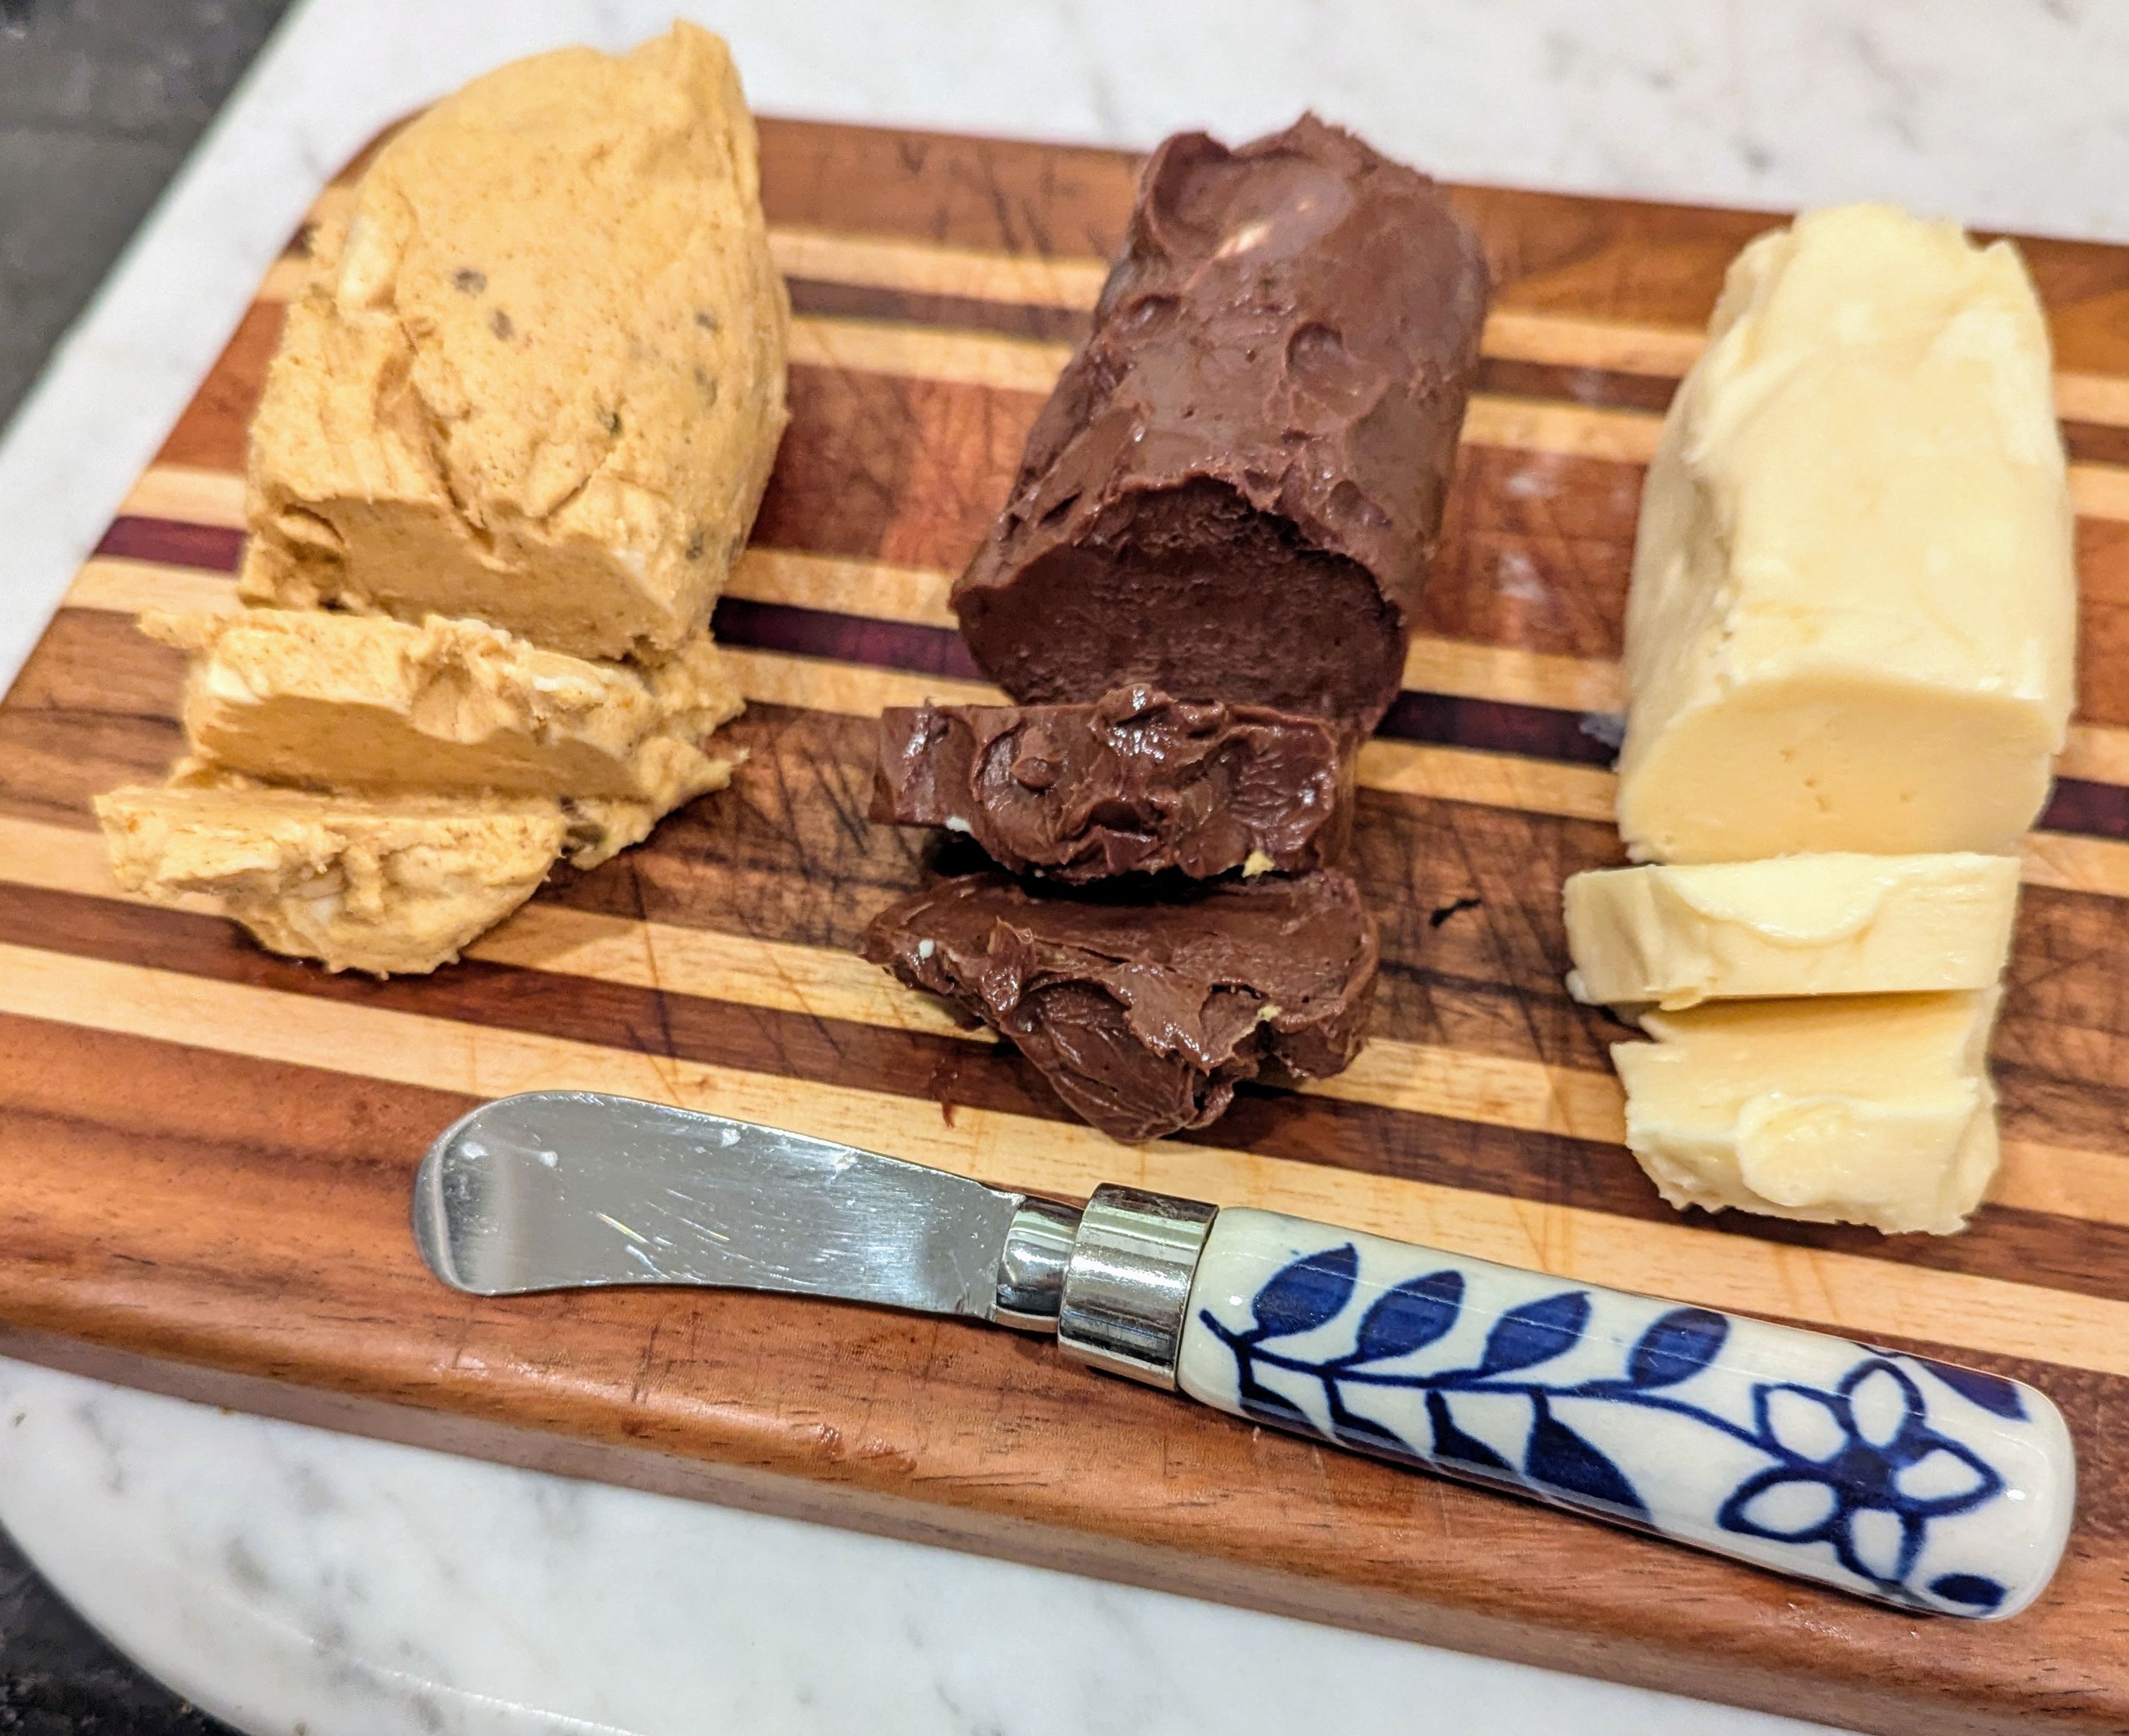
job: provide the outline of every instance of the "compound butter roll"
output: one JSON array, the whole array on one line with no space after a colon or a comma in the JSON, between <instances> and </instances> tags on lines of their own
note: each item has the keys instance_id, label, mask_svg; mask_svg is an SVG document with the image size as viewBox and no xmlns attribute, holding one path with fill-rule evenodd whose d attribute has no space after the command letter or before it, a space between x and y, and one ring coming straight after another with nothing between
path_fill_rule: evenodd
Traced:
<instances>
[{"instance_id":1,"label":"compound butter roll","mask_svg":"<svg viewBox=\"0 0 2129 1736\"><path fill-rule=\"evenodd\" d=\"M2031 283L2010 243L1975 246L1956 228L1871 205L1815 212L1748 245L1731 267L1703 354L1676 395L1646 483L1626 627L1625 663L1631 698L1620 769L1619 826L1636 859L1692 863L1741 861L1793 852L2008 853L2041 810L2073 705L2076 596L2066 468L2053 407L2048 334Z\"/></svg>"}]
</instances>

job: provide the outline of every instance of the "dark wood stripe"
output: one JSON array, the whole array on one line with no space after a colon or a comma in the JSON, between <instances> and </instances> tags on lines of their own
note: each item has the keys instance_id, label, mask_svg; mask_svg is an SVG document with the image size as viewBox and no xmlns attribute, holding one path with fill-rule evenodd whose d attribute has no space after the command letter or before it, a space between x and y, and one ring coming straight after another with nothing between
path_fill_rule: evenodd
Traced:
<instances>
[{"instance_id":1,"label":"dark wood stripe","mask_svg":"<svg viewBox=\"0 0 2129 1736\"><path fill-rule=\"evenodd\" d=\"M283 327L286 308L279 302L255 302L245 312L236 330L178 420L157 455L156 462L241 473L245 467L247 426Z\"/></svg>"},{"instance_id":2,"label":"dark wood stripe","mask_svg":"<svg viewBox=\"0 0 2129 1736\"><path fill-rule=\"evenodd\" d=\"M2037 824L2045 830L2114 839L2129 838L2129 790L2121 786L2074 778L2057 778L2048 805Z\"/></svg>"},{"instance_id":3,"label":"dark wood stripe","mask_svg":"<svg viewBox=\"0 0 2129 1736\"><path fill-rule=\"evenodd\" d=\"M957 631L914 623L889 621L727 597L719 600L712 618L712 630L720 644L973 681L986 680Z\"/></svg>"},{"instance_id":4,"label":"dark wood stripe","mask_svg":"<svg viewBox=\"0 0 2129 1736\"><path fill-rule=\"evenodd\" d=\"M1061 258L1111 258L1120 251L1136 180L1137 158L1112 150L993 140L904 129L880 129L760 118L763 209L771 224L930 242L956 247ZM893 160L898 173L881 174L883 159Z\"/></svg>"},{"instance_id":5,"label":"dark wood stripe","mask_svg":"<svg viewBox=\"0 0 2129 1736\"><path fill-rule=\"evenodd\" d=\"M1030 394L873 374L844 373L807 367L790 370L791 422L755 528L755 540L768 545L959 571L975 552L1010 490L1041 397Z\"/></svg>"},{"instance_id":6,"label":"dark wood stripe","mask_svg":"<svg viewBox=\"0 0 2129 1736\"><path fill-rule=\"evenodd\" d=\"M1377 730L1385 739L1511 754L1526 757L1603 767L1610 767L1617 755L1614 717L1522 704L1406 689L1393 703Z\"/></svg>"},{"instance_id":7,"label":"dark wood stripe","mask_svg":"<svg viewBox=\"0 0 2129 1736\"><path fill-rule=\"evenodd\" d=\"M2073 462L2129 466L2129 426L2117 426L2066 420L2060 425L2068 455Z\"/></svg>"},{"instance_id":8,"label":"dark wood stripe","mask_svg":"<svg viewBox=\"0 0 2129 1736\"><path fill-rule=\"evenodd\" d=\"M45 822L80 825L90 812L93 796L123 783L160 781L183 750L183 735L173 719L75 713L50 713L0 708L0 814Z\"/></svg>"},{"instance_id":9,"label":"dark wood stripe","mask_svg":"<svg viewBox=\"0 0 2129 1736\"><path fill-rule=\"evenodd\" d=\"M113 521L93 552L98 557L122 558L234 574L241 562L246 535L243 530L146 516L121 516Z\"/></svg>"}]
</instances>

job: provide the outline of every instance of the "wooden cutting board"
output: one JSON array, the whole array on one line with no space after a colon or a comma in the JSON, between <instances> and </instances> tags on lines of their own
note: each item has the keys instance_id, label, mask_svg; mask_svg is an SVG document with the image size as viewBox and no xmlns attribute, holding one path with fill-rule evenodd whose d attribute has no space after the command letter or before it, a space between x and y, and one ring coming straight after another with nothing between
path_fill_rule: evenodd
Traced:
<instances>
[{"instance_id":1,"label":"wooden cutting board","mask_svg":"<svg viewBox=\"0 0 2129 1736\"><path fill-rule=\"evenodd\" d=\"M374 983L266 956L217 917L128 903L108 881L88 807L94 792L160 774L177 750L178 657L132 630L141 606L232 606L245 424L301 264L299 236L73 587L0 713L0 1348L169 1391L546 1467L839 1522L1882 1731L2129 1729L2129 250L2045 241L2027 251L2052 312L2080 524L2084 710L2054 801L2027 850L2026 901L1995 1055L2007 1146L2002 1178L1968 1234L1941 1239L1670 1212L1624 1153L1607 1020L1567 999L1558 888L1569 872L1617 860L1606 730L1642 464L1730 258L1765 216L1465 188L1501 285L1440 561L1400 702L1365 756L1356 871L1384 928L1384 972L1372 1042L1350 1073L1297 1094L1253 1091L1205 1134L1130 1149L1075 1124L1012 1053L964 1035L850 951L866 918L927 874L926 840L866 823L871 718L883 703L985 692L953 631L945 589L1003 498L1031 421L1090 308L1129 208L1134 163L1109 153L776 121L763 126L765 201L796 309L792 424L755 540L716 619L751 703L731 732L752 754L735 783L596 873L562 877L460 964L429 979ZM436 1131L484 1096L563 1085L639 1093L789 1125L1028 1189L1079 1196L1104 1179L1285 1209L1565 1275L1822 1325L2018 1375L2060 1402L2084 1458L2084 1507L2056 1586L2029 1615L1989 1626L1897 1614L1497 1496L1317 1449L1064 1364L1045 1344L972 1326L774 1296L650 1291L476 1301L430 1281L405 1229L412 1168Z\"/></svg>"}]
</instances>

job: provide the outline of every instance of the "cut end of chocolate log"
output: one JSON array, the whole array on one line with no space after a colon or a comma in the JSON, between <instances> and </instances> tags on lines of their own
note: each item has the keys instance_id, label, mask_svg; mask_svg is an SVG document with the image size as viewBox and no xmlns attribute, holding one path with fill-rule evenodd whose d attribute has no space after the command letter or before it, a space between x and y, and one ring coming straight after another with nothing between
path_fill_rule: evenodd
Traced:
<instances>
[{"instance_id":1,"label":"cut end of chocolate log","mask_svg":"<svg viewBox=\"0 0 2129 1736\"><path fill-rule=\"evenodd\" d=\"M967 834L1003 868L1077 883L1134 873L1173 871L1201 880L1235 872L1301 873L1335 863L1350 837L1352 811L1351 755L1341 756L1339 733L1326 721L1250 706L1179 702L1148 686L1115 690L1093 704L1024 706L927 706L884 711L871 818L883 823L941 826Z\"/></svg>"},{"instance_id":2,"label":"cut end of chocolate log","mask_svg":"<svg viewBox=\"0 0 2129 1736\"><path fill-rule=\"evenodd\" d=\"M1186 698L1250 702L1372 730L1398 692L1420 589L1434 554L1488 296L1481 247L1433 182L1308 116L1287 131L1231 150L1198 133L1170 138L1148 163L1123 256L1103 289L1091 337L1066 369L1035 427L1008 506L953 594L964 636L979 663L1017 700L1082 701L1139 679Z\"/></svg>"},{"instance_id":3,"label":"cut end of chocolate log","mask_svg":"<svg viewBox=\"0 0 2129 1736\"><path fill-rule=\"evenodd\" d=\"M1329 869L1302 877L1072 892L1031 889L1000 873L953 878L884 911L868 927L862 951L908 984L941 995L1012 1042L1041 1071L1071 1110L1112 1138L1135 1143L1210 1124L1227 1110L1236 1083L1269 1073L1310 1078L1341 1072L1360 1047L1379 963L1377 930L1350 877Z\"/></svg>"}]
</instances>

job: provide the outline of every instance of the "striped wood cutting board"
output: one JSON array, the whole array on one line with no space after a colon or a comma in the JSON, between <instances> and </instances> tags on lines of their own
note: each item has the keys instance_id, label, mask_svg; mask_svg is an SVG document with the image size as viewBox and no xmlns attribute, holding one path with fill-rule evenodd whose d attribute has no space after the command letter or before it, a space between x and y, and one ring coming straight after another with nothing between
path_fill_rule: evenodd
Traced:
<instances>
[{"instance_id":1,"label":"striped wood cutting board","mask_svg":"<svg viewBox=\"0 0 2129 1736\"><path fill-rule=\"evenodd\" d=\"M865 822L872 716L883 704L987 694L953 631L945 589L1003 497L1031 418L1090 309L1128 209L1134 164L1111 154L796 123L764 124L765 201L795 306L793 422L755 540L717 617L751 704L732 732L753 755L735 783L596 873L564 877L451 970L382 984L266 957L218 919L127 903L107 879L88 798L173 759L180 659L132 630L141 606L231 606L245 424L301 263L299 236L67 597L0 717L0 1348L218 1401L614 1480L807 1515L1882 1730L2129 1728L2129 250L2046 242L2027 252L2052 311L2080 525L2084 710L2026 871L2027 901L1995 1053L2007 1144L2002 1179L1969 1234L1943 1240L1671 1213L1619 1148L1622 1106L1604 1053L1617 1029L1565 996L1558 887L1569 872L1617 860L1606 745L1584 721L1617 706L1615 656L1642 465L1730 257L1764 216L1485 190L1460 191L1502 283L1440 560L1399 702L1365 757L1356 872L1384 926L1384 972L1372 1041L1350 1072L1293 1095L1250 1091L1206 1134L1132 1150L1077 1125L1012 1053L964 1034L850 951L865 919L925 875L925 841ZM430 1282L404 1229L411 1168L433 1133L482 1096L564 1085L655 1096L845 1139L1017 1187L1077 1196L1105 1179L1288 1210L1560 1273L1924 1348L2040 1383L2068 1413L2084 1464L2084 1507L2057 1586L2032 1614L1999 1626L1915 1619L1494 1496L1319 1450L1063 1365L1045 1346L977 1328L779 1297L647 1291L480 1302Z\"/></svg>"}]
</instances>

